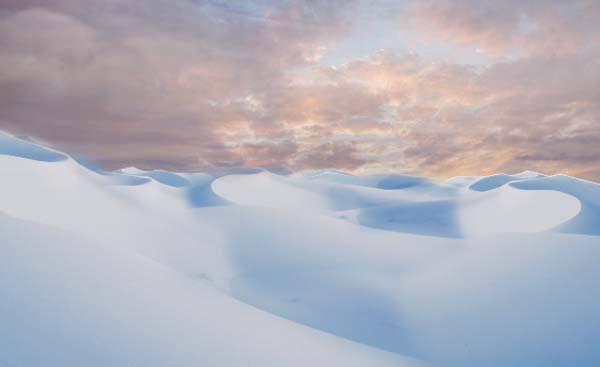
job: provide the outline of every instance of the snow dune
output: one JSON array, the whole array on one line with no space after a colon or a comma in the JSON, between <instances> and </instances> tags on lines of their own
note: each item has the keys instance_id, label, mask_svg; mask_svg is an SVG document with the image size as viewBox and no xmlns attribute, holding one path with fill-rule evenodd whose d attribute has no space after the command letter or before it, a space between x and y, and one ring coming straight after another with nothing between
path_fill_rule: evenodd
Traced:
<instances>
[{"instance_id":1,"label":"snow dune","mask_svg":"<svg viewBox=\"0 0 600 367\"><path fill-rule=\"evenodd\" d=\"M283 365L330 364L361 366L370 363L388 366L402 365L409 360L333 336L274 316L235 300L206 283L180 273L160 263L126 250L110 247L44 226L3 216L0 220L2 247L0 286L3 301L0 305L0 318L3 326L0 341L3 364L28 366L69 365L103 366L110 365L160 366L173 365Z\"/></svg>"},{"instance_id":2,"label":"snow dune","mask_svg":"<svg viewBox=\"0 0 600 367\"><path fill-rule=\"evenodd\" d=\"M465 199L459 213L461 226L465 235L470 236L510 233L516 233L539 232L553 228L576 216L581 209L581 203L576 197L554 190L541 190L529 191L521 190L511 185L507 185L487 191L480 195L470 197Z\"/></svg>"},{"instance_id":3,"label":"snow dune","mask_svg":"<svg viewBox=\"0 0 600 367\"><path fill-rule=\"evenodd\" d=\"M596 235L600 235L600 185L595 183L563 175L557 175L536 180L529 180L512 183L512 186L518 189L535 191L540 190L551 190L575 197L580 201L581 209L577 215L559 225L556 230L562 232Z\"/></svg>"},{"instance_id":4,"label":"snow dune","mask_svg":"<svg viewBox=\"0 0 600 367\"><path fill-rule=\"evenodd\" d=\"M296 366L511 365L599 365L600 353L594 342L600 338L600 267L600 185L563 175L545 176L533 172L483 177L459 177L440 182L409 176L355 176L332 169L284 176L257 169L188 173L128 168L113 172L98 170L54 149L0 133L0 365L17 366L195 365L210 366Z\"/></svg>"},{"instance_id":5,"label":"snow dune","mask_svg":"<svg viewBox=\"0 0 600 367\"><path fill-rule=\"evenodd\" d=\"M40 161L52 162L61 161L67 159L67 156L51 149L47 148L22 140L14 138L1 132L0 133L0 155L8 155Z\"/></svg>"},{"instance_id":6,"label":"snow dune","mask_svg":"<svg viewBox=\"0 0 600 367\"><path fill-rule=\"evenodd\" d=\"M497 174L480 178L475 180L469 187L472 190L481 192L495 189L500 187L509 182L540 177L544 177L544 175L535 172L529 171L525 171L518 174L513 175L501 174Z\"/></svg>"}]
</instances>

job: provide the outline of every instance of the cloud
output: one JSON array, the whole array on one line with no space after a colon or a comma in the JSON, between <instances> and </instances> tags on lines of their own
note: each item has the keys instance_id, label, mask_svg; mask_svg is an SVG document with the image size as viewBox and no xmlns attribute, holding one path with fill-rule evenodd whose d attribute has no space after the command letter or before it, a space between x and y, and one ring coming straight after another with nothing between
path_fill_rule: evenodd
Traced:
<instances>
[{"instance_id":1,"label":"cloud","mask_svg":"<svg viewBox=\"0 0 600 367\"><path fill-rule=\"evenodd\" d=\"M455 42L500 56L507 52L514 52L556 54L572 53L577 51L591 42L594 43L600 32L597 25L600 20L600 3L593 0L562 1L558 0L539 0L521 1L517 0L495 1L461 0L426 0L413 3L411 10L400 16L401 21L414 27L420 35L432 39L441 39Z\"/></svg>"},{"instance_id":2,"label":"cloud","mask_svg":"<svg viewBox=\"0 0 600 367\"><path fill-rule=\"evenodd\" d=\"M353 170L369 162L369 160L358 157L358 149L349 142L327 142L322 144L317 145L305 150L303 155L296 160L293 167L299 170L306 169L320 169L333 167L346 170Z\"/></svg>"},{"instance_id":3,"label":"cloud","mask_svg":"<svg viewBox=\"0 0 600 367\"><path fill-rule=\"evenodd\" d=\"M99 162L110 162L108 168L145 162L169 162L164 156L172 156L174 162L162 168L180 167L177 157L186 157L187 169L226 164L243 159L224 145L225 137L219 135L229 126L251 125L257 128L261 125L256 113L239 108L239 101L254 93L261 94L271 89L280 89L287 84L286 70L313 63L314 51L326 40L342 36L346 20L340 16L348 5L333 1L287 2L275 6L265 3L262 9L253 9L254 15L233 9L245 3L225 7L218 3L177 1L168 3L123 1L93 2L85 3L65 0L42 2L9 2L0 17L0 107L3 128L17 132L24 132L95 158ZM140 136L155 136L141 142ZM25 31L42 28L43 32Z\"/></svg>"},{"instance_id":4,"label":"cloud","mask_svg":"<svg viewBox=\"0 0 600 367\"><path fill-rule=\"evenodd\" d=\"M182 1L166 2L123 0L96 1L3 1L0 12L0 128L16 133L30 135L90 157L108 170L131 165L185 171L223 167L260 166L284 171L333 167L358 172L392 171L441 177L533 169L549 173L560 171L600 181L600 88L600 44L596 25L597 1L528 2L430 1L415 3L397 16L404 20L399 31L413 30L418 37L444 39L466 47L478 47L495 56L488 64L468 65L423 56L409 50L381 51L335 64L325 64L323 55L358 30L352 3L344 1Z\"/></svg>"},{"instance_id":5,"label":"cloud","mask_svg":"<svg viewBox=\"0 0 600 367\"><path fill-rule=\"evenodd\" d=\"M352 125L351 119L338 121L337 131L352 131L348 139L362 142L358 147L367 162L363 168L367 170L371 163L377 170L382 168L381 161L388 161L388 168L411 170L436 176L447 176L465 174L485 174L501 171L517 171L529 168L549 173L560 171L596 179L592 174L600 165L600 109L597 104L600 69L590 66L590 60L598 60L598 50L592 48L575 54L559 55L535 55L482 67L472 67L442 63L431 63L412 54L399 55L380 52L366 59L348 63L333 70L324 70L322 80L344 90L348 89L344 83L353 82L373 94L376 107L364 118L371 119L367 129ZM344 94L328 91L330 95L338 97Z\"/></svg>"}]
</instances>

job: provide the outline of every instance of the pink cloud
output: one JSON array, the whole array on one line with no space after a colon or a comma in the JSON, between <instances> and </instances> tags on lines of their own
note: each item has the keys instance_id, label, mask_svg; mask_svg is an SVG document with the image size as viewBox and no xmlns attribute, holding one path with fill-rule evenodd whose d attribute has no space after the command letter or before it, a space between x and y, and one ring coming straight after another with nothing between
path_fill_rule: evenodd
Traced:
<instances>
[{"instance_id":1,"label":"pink cloud","mask_svg":"<svg viewBox=\"0 0 600 367\"><path fill-rule=\"evenodd\" d=\"M489 65L472 66L425 58L414 53L383 51L337 65L317 64L313 53L350 35L353 17L351 5L343 1L262 3L233 11L201 2L145 3L144 7L132 6L131 1L85 2L67 0L44 2L11 2L0 15L0 128L17 133L26 133L90 157L107 169L133 165L182 171L220 167L259 166L295 170L330 167L360 171L393 170L441 177L527 169L573 173L600 180L600 107L599 46L591 25L598 13L594 2L548 3L532 2L528 7L516 2L433 1L421 2L405 14L425 36L444 38L470 47L476 44L503 55L519 48L527 51L518 58L507 58ZM538 28L523 28L523 16ZM40 28L45 32L23 32Z\"/></svg>"}]
</instances>

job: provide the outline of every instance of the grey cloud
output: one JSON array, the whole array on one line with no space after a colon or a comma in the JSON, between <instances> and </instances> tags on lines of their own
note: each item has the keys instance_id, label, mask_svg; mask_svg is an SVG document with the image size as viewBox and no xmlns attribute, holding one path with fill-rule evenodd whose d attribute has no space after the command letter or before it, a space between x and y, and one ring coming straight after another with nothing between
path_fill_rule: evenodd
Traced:
<instances>
[{"instance_id":1,"label":"grey cloud","mask_svg":"<svg viewBox=\"0 0 600 367\"><path fill-rule=\"evenodd\" d=\"M216 166L240 159L223 144L220 132L239 117L248 119L247 124L253 124L257 115L233 110L229 106L237 99L286 85L285 69L305 65L304 54L325 40L342 36L346 21L341 15L348 5L333 1L263 3L263 11L255 20L205 2L174 1L170 2L114 0L85 2L65 0L40 2L32 1L2 3L4 10L0 15L0 110L1 128L17 133L24 132L89 156L100 162L110 162L110 166L135 164L135 162L159 161L155 156L160 150L176 152L171 159L194 162L186 157L191 153Z\"/></svg>"}]
</instances>

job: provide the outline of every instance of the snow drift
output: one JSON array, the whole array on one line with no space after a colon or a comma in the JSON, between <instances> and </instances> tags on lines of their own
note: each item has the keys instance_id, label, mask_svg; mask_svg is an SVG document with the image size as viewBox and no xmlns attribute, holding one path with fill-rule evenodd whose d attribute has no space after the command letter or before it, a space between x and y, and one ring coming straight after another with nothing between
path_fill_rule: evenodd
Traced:
<instances>
[{"instance_id":1,"label":"snow drift","mask_svg":"<svg viewBox=\"0 0 600 367\"><path fill-rule=\"evenodd\" d=\"M202 365L207 366L392 366L415 365L600 365L600 353L594 342L600 339L600 236L600 185L564 175L547 176L527 171L519 174L453 178L442 182L402 175L357 176L329 170L282 176L258 169L189 173L129 168L109 173L83 164L62 152L0 133L0 366Z\"/></svg>"}]
</instances>

